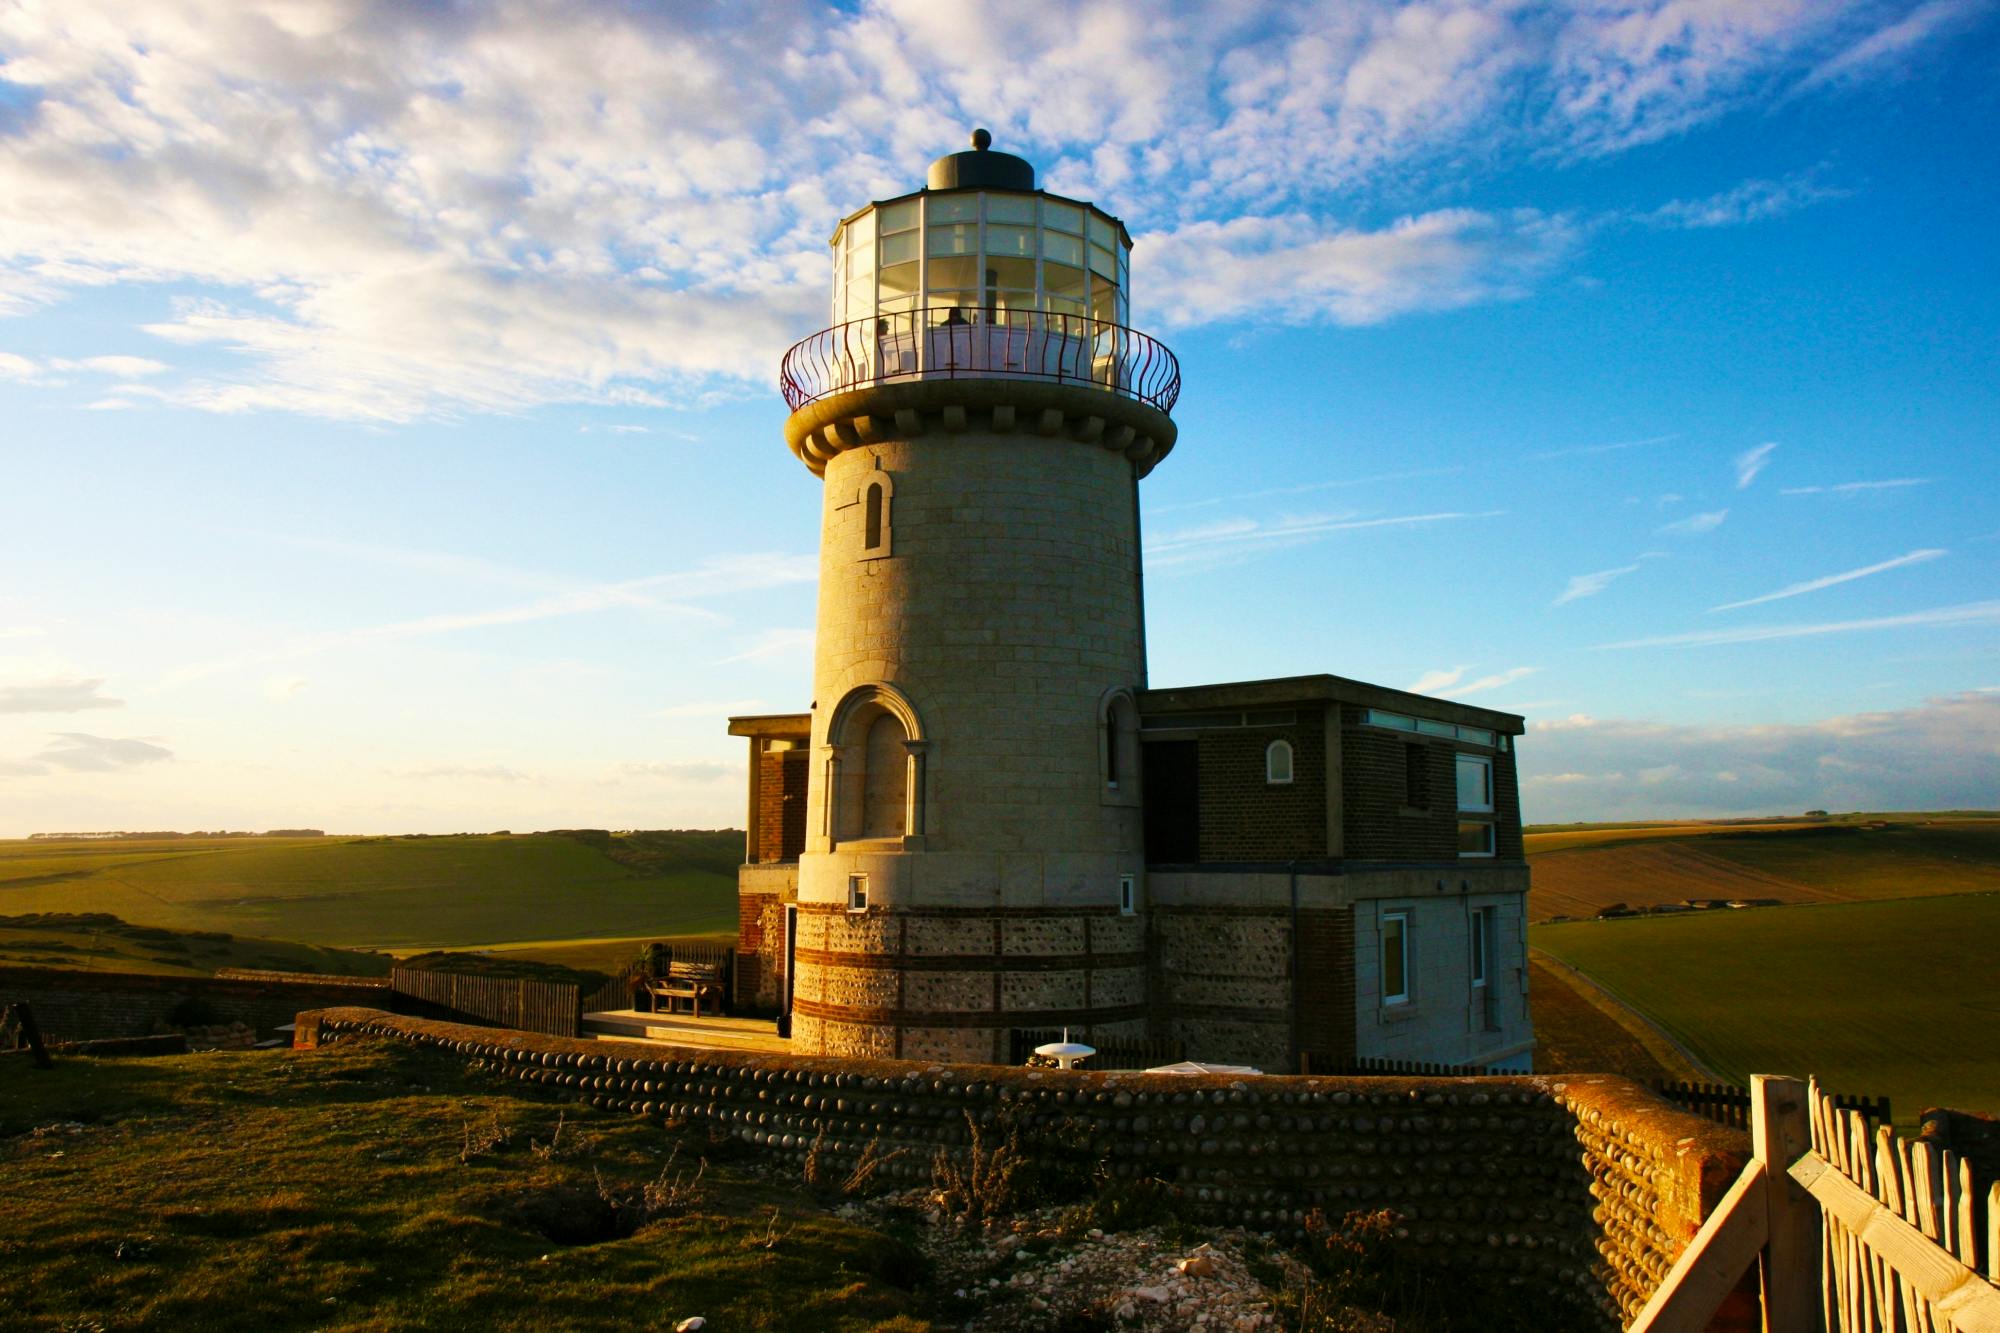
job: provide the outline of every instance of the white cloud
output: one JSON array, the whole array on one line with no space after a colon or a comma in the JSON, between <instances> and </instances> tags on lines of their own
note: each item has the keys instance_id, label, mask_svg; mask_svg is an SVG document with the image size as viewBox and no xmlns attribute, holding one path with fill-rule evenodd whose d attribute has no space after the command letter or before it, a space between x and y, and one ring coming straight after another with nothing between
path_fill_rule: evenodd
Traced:
<instances>
[{"instance_id":1,"label":"white cloud","mask_svg":"<svg viewBox=\"0 0 2000 1333\"><path fill-rule=\"evenodd\" d=\"M1988 7L1985 0L1928 0L1904 16L1875 30L1817 66L1800 84L1801 90L1816 88L1824 84L1855 79L1888 65L1960 22L1972 18Z\"/></svg>"},{"instance_id":2,"label":"white cloud","mask_svg":"<svg viewBox=\"0 0 2000 1333\"><path fill-rule=\"evenodd\" d=\"M728 780L741 780L744 770L739 766L713 762L685 761L681 762L632 762L619 765L618 774L624 778L634 778L703 785L719 783Z\"/></svg>"},{"instance_id":3,"label":"white cloud","mask_svg":"<svg viewBox=\"0 0 2000 1333\"><path fill-rule=\"evenodd\" d=\"M1455 687L1452 691L1454 698L1504 687L1537 672L1539 667L1521 666L1485 676Z\"/></svg>"},{"instance_id":4,"label":"white cloud","mask_svg":"<svg viewBox=\"0 0 2000 1333\"><path fill-rule=\"evenodd\" d=\"M1463 665L1454 668L1429 670L1406 688L1408 692L1420 694L1434 694L1450 688L1463 678L1468 668Z\"/></svg>"},{"instance_id":5,"label":"white cloud","mask_svg":"<svg viewBox=\"0 0 2000 1333\"><path fill-rule=\"evenodd\" d=\"M1721 526L1728 516L1728 509L1718 511L1702 512L1663 526L1656 531L1661 534L1672 535L1700 535L1712 532Z\"/></svg>"},{"instance_id":6,"label":"white cloud","mask_svg":"<svg viewBox=\"0 0 2000 1333\"><path fill-rule=\"evenodd\" d=\"M1738 455L1733 461L1738 490L1747 489L1758 475L1768 464L1770 454L1779 446L1774 442L1768 442L1754 447Z\"/></svg>"},{"instance_id":7,"label":"white cloud","mask_svg":"<svg viewBox=\"0 0 2000 1333\"><path fill-rule=\"evenodd\" d=\"M1816 591L1909 565L1928 561L1948 554L1944 549L1920 549L1892 559L1841 573L1792 584L1771 593L1710 608L1712 612L1726 611L1788 598Z\"/></svg>"},{"instance_id":8,"label":"white cloud","mask_svg":"<svg viewBox=\"0 0 2000 1333\"><path fill-rule=\"evenodd\" d=\"M85 370L160 382L96 397L106 411L155 401L215 412L283 410L387 421L569 401L644 407L762 389L782 348L823 319L827 227L854 201L901 193L977 119L1037 162L1051 188L1113 200L1143 241L1149 294L1168 324L1238 318L1359 324L1520 295L1572 256L1590 222L1526 209L1440 208L1479 164L1608 154L1685 132L1807 68L1821 80L1859 78L1948 24L1961 7L1938 0L1857 43L1870 0L1612 0L1567 8L1361 0L1330 6L1211 0L1168 7L1038 0L982 9L900 0L857 6L590 6L539 0L466 8L318 0L313 3L72 0L0 10L8 83L25 91L0 138L0 314L116 283L190 293L144 322L152 336L199 352L179 371L142 357L86 357ZM1753 182L1675 214L1686 224L1768 215L1802 194L1783 182ZM1411 204L1400 222L1327 221L1380 181ZM48 367L0 353L0 376L45 380Z\"/></svg>"},{"instance_id":9,"label":"white cloud","mask_svg":"<svg viewBox=\"0 0 2000 1333\"><path fill-rule=\"evenodd\" d=\"M44 627L31 625L0 626L0 640L39 637L46 635L47 631Z\"/></svg>"},{"instance_id":10,"label":"white cloud","mask_svg":"<svg viewBox=\"0 0 2000 1333\"><path fill-rule=\"evenodd\" d=\"M1597 649L1627 649L1664 646L1700 646L1769 641L1888 629L1946 627L2000 623L2000 601L1986 601L1892 616L1813 624L1752 627L1734 630L1705 631L1650 637L1597 645Z\"/></svg>"},{"instance_id":11,"label":"white cloud","mask_svg":"<svg viewBox=\"0 0 2000 1333\"><path fill-rule=\"evenodd\" d=\"M309 686L309 681L301 677L290 676L268 678L263 687L264 696L269 700L275 702L282 702L296 697Z\"/></svg>"},{"instance_id":12,"label":"white cloud","mask_svg":"<svg viewBox=\"0 0 2000 1333\"><path fill-rule=\"evenodd\" d=\"M425 780L470 781L514 783L530 780L529 775L503 765L441 765L403 772L395 776Z\"/></svg>"},{"instance_id":13,"label":"white cloud","mask_svg":"<svg viewBox=\"0 0 2000 1333\"><path fill-rule=\"evenodd\" d=\"M1687 229L1699 229L1738 225L1778 217L1822 201L1845 197L1849 191L1817 184L1808 174L1779 180L1751 179L1723 192L1696 199L1673 200L1639 216L1637 220L1651 226Z\"/></svg>"},{"instance_id":14,"label":"white cloud","mask_svg":"<svg viewBox=\"0 0 2000 1333\"><path fill-rule=\"evenodd\" d=\"M1919 810L1988 807L2000 785L2000 697L1966 692L1898 710L1837 716L1801 725L1729 726L1676 725L1612 718L1584 728L1534 728L1519 746L1525 818L1535 822L1792 813L1808 810Z\"/></svg>"},{"instance_id":15,"label":"white cloud","mask_svg":"<svg viewBox=\"0 0 2000 1333\"><path fill-rule=\"evenodd\" d=\"M1572 576L1564 590L1554 601L1552 605L1560 605L1599 594L1619 577L1637 571L1641 566L1636 563L1625 566Z\"/></svg>"},{"instance_id":16,"label":"white cloud","mask_svg":"<svg viewBox=\"0 0 2000 1333\"><path fill-rule=\"evenodd\" d=\"M65 772L106 772L173 759L173 752L149 741L136 738L110 738L81 733L55 733L52 740L37 754L23 760L0 763L0 774L23 776Z\"/></svg>"},{"instance_id":17,"label":"white cloud","mask_svg":"<svg viewBox=\"0 0 2000 1333\"><path fill-rule=\"evenodd\" d=\"M1671 433L1634 440L1563 448L1526 455L1524 461L1547 461L1569 457L1597 455L1655 446L1678 438L1678 434Z\"/></svg>"},{"instance_id":18,"label":"white cloud","mask_svg":"<svg viewBox=\"0 0 2000 1333\"><path fill-rule=\"evenodd\" d=\"M100 692L105 682L104 678L73 678L42 681L20 685L0 686L0 714L67 713L124 706L124 700L106 697Z\"/></svg>"},{"instance_id":19,"label":"white cloud","mask_svg":"<svg viewBox=\"0 0 2000 1333\"><path fill-rule=\"evenodd\" d=\"M1530 724L1531 730L1542 731L1577 730L1588 729L1597 725L1596 719L1585 713L1575 713L1563 718L1539 720Z\"/></svg>"},{"instance_id":20,"label":"white cloud","mask_svg":"<svg viewBox=\"0 0 2000 1333\"><path fill-rule=\"evenodd\" d=\"M1268 522L1247 518L1229 519L1161 535L1146 546L1145 557L1149 568L1162 569L1236 555L1262 547L1296 545L1340 532L1427 526L1440 523L1502 516L1505 511L1446 512L1363 519L1344 514L1289 516Z\"/></svg>"},{"instance_id":21,"label":"white cloud","mask_svg":"<svg viewBox=\"0 0 2000 1333\"><path fill-rule=\"evenodd\" d=\"M790 655L799 655L809 652L814 642L814 630L802 628L768 629L760 633L749 648L717 661L715 665L724 665Z\"/></svg>"},{"instance_id":22,"label":"white cloud","mask_svg":"<svg viewBox=\"0 0 2000 1333\"><path fill-rule=\"evenodd\" d=\"M1895 478L1879 480L1849 482L1823 486L1819 485L1789 488L1781 488L1780 495L1831 494L1851 494L1879 490L1905 488L1929 484L1933 478Z\"/></svg>"}]
</instances>

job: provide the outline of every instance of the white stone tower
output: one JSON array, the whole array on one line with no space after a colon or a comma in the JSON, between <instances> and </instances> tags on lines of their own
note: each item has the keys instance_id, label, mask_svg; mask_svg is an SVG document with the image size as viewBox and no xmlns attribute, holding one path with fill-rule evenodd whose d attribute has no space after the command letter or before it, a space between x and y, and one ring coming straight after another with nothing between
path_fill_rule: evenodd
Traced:
<instances>
[{"instance_id":1,"label":"white stone tower","mask_svg":"<svg viewBox=\"0 0 2000 1333\"><path fill-rule=\"evenodd\" d=\"M859 209L834 231L833 325L792 348L783 365L789 446L825 482L805 852L800 856L792 1034L800 1051L1004 1061L1007 1029L1069 1026L1081 1035L1142 1034L1146 1027L1145 895L1134 691L1146 683L1137 483L1173 445L1178 366L1163 345L1126 327L1130 241L1123 224L1089 204L1038 191L1028 162L990 149L980 130L973 149L934 162L924 190Z\"/></svg>"}]
</instances>

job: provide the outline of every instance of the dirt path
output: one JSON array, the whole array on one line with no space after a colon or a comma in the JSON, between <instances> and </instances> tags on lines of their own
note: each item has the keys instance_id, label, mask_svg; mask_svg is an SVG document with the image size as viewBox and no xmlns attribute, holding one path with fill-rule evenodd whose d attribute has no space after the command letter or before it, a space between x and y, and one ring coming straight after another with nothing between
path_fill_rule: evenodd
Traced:
<instances>
[{"instance_id":1,"label":"dirt path","mask_svg":"<svg viewBox=\"0 0 2000 1333\"><path fill-rule=\"evenodd\" d=\"M1613 1024L1645 1050L1645 1054L1673 1080L1718 1083L1725 1081L1667 1032L1585 974L1541 950L1530 947L1531 960L1538 968L1540 977L1564 987L1589 1008Z\"/></svg>"}]
</instances>

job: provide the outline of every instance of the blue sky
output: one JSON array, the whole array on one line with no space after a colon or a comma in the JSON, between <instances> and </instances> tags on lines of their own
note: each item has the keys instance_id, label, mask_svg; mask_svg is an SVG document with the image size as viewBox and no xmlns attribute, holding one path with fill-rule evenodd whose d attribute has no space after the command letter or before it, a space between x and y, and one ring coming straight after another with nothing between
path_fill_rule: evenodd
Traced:
<instances>
[{"instance_id":1,"label":"blue sky","mask_svg":"<svg viewBox=\"0 0 2000 1333\"><path fill-rule=\"evenodd\" d=\"M830 227L860 202L906 191L976 123L1037 164L1045 184L1123 216L1135 237L1133 319L1181 356L1180 445L1142 486L1155 685L1329 671L1524 713L1524 811L1531 820L2000 805L2000 373L2000 154L2000 18L1985 0L1591 0L1521 3L745 7L0 3L0 830L315 825L348 832L738 823L742 759L722 717L807 703L818 483L784 449L774 372L785 346L824 325Z\"/></svg>"}]
</instances>

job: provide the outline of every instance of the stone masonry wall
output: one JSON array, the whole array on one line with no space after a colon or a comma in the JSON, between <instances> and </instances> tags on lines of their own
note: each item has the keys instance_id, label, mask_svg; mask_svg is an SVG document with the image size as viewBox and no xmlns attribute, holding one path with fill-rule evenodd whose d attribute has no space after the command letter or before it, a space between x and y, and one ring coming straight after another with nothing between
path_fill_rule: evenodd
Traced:
<instances>
[{"instance_id":1,"label":"stone masonry wall","mask_svg":"<svg viewBox=\"0 0 2000 1333\"><path fill-rule=\"evenodd\" d=\"M1318 712L1307 712L1298 726L1206 729L1198 734L1198 764L1200 791L1200 857L1203 862L1274 862L1324 859L1327 854L1325 729ZM1294 779L1289 785L1266 782L1266 749L1279 739L1293 746Z\"/></svg>"},{"instance_id":2,"label":"stone masonry wall","mask_svg":"<svg viewBox=\"0 0 2000 1333\"><path fill-rule=\"evenodd\" d=\"M1443 1079L1172 1076L690 1051L653 1044L586 1041L427 1022L363 1008L301 1013L296 1043L303 1048L368 1036L409 1041L611 1110L701 1124L796 1163L810 1150L849 1163L869 1146L905 1152L883 1168L894 1181L927 1181L935 1151L963 1152L975 1124L987 1138L1014 1130L1031 1153L1078 1156L1117 1177L1166 1180L1196 1216L1295 1234L1308 1212L1392 1208L1441 1271L1475 1272L1599 1316L1607 1330L1631 1318L1747 1160L1747 1137L1680 1112L1626 1080L1612 1077Z\"/></svg>"},{"instance_id":3,"label":"stone masonry wall","mask_svg":"<svg viewBox=\"0 0 2000 1333\"><path fill-rule=\"evenodd\" d=\"M234 979L34 968L0 967L0 1005L28 1001L45 1039L75 1041L147 1035L185 1000L201 999L223 1023L240 1021L264 1034L290 1022L301 1008L335 1005L383 1005L390 1002L387 979L329 978L307 982Z\"/></svg>"}]
</instances>

